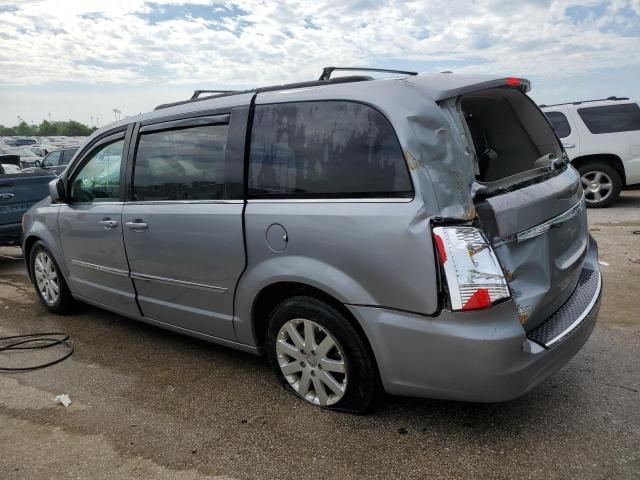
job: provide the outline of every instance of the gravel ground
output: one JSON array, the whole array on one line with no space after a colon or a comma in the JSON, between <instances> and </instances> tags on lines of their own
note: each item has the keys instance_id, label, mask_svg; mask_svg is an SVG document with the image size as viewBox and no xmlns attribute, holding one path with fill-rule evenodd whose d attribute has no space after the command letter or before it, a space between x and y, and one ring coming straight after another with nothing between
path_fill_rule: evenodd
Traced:
<instances>
[{"instance_id":1,"label":"gravel ground","mask_svg":"<svg viewBox=\"0 0 640 480\"><path fill-rule=\"evenodd\" d=\"M263 359L174 334L86 306L76 315L64 317L49 315L38 302L26 277L18 249L0 249L0 335L61 330L70 333L76 352L70 359L48 369L22 374L0 374L0 477L4 479L74 478L239 479L294 478L461 478L639 479L640 471L640 262L640 221L640 191L626 191L615 208L588 211L592 233L599 243L606 290L597 327L588 344L567 366L528 395L507 403L490 405L388 397L367 417L332 413L305 405L278 386ZM58 394L69 393L73 403L66 409L52 400Z\"/></svg>"}]
</instances>

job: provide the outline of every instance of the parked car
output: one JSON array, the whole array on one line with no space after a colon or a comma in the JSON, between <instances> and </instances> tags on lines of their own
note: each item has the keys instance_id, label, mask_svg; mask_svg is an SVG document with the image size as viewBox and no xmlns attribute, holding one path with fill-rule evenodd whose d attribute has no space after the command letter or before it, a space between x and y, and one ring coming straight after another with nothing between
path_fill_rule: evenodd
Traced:
<instances>
[{"instance_id":1,"label":"parked car","mask_svg":"<svg viewBox=\"0 0 640 480\"><path fill-rule=\"evenodd\" d=\"M69 312L75 299L145 322L256 354L265 353L281 383L306 402L326 408L362 412L369 407L379 385L391 394L486 402L505 401L524 394L563 366L586 342L594 327L602 294L596 242L589 235L580 176L570 164L547 119L526 94L530 82L520 78L398 72L399 77L375 80L368 76L330 78L333 68L326 68L320 80L203 97L157 107L155 111L116 122L93 133L61 177L50 183L50 196L25 214L24 256L38 296L49 312Z\"/></svg>"},{"instance_id":2,"label":"parked car","mask_svg":"<svg viewBox=\"0 0 640 480\"><path fill-rule=\"evenodd\" d=\"M77 151L79 147L74 147L72 148L68 148L52 151L49 153L40 161L35 162L35 166L24 170L26 172L34 172L40 169L48 170L52 173L58 175L63 172Z\"/></svg>"},{"instance_id":3,"label":"parked car","mask_svg":"<svg viewBox=\"0 0 640 480\"><path fill-rule=\"evenodd\" d=\"M21 168L17 165L9 163L0 163L0 174L10 174L21 173Z\"/></svg>"},{"instance_id":4,"label":"parked car","mask_svg":"<svg viewBox=\"0 0 640 480\"><path fill-rule=\"evenodd\" d=\"M610 97L606 99L582 101L552 105L541 105L542 109L553 125L565 148L575 168L580 172L586 200L588 207L608 207L617 200L623 187L640 184L640 107L637 101L626 98Z\"/></svg>"},{"instance_id":5,"label":"parked car","mask_svg":"<svg viewBox=\"0 0 640 480\"><path fill-rule=\"evenodd\" d=\"M29 174L22 173L19 166L14 163L0 163L0 246L20 245L22 238L22 226L21 222L22 216L31 206L50 194L48 185L54 177L49 173L45 171Z\"/></svg>"},{"instance_id":6,"label":"parked car","mask_svg":"<svg viewBox=\"0 0 640 480\"><path fill-rule=\"evenodd\" d=\"M5 139L5 144L8 145L17 147L24 146L36 145L37 143L38 142L34 139L26 138L9 138Z\"/></svg>"},{"instance_id":7,"label":"parked car","mask_svg":"<svg viewBox=\"0 0 640 480\"><path fill-rule=\"evenodd\" d=\"M37 162L41 161L42 159L28 147L14 147L6 150L5 151L6 154L16 155L20 157L20 164L22 168L27 168L35 166Z\"/></svg>"}]
</instances>

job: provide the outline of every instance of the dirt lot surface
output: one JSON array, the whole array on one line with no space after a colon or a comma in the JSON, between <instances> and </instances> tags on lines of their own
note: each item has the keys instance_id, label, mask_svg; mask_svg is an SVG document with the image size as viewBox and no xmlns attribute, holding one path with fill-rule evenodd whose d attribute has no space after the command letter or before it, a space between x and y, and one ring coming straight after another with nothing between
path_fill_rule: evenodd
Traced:
<instances>
[{"instance_id":1,"label":"dirt lot surface","mask_svg":"<svg viewBox=\"0 0 640 480\"><path fill-rule=\"evenodd\" d=\"M509 403L488 405L387 397L377 410L365 417L331 413L303 404L278 386L263 359L175 334L86 306L73 316L52 316L39 304L25 273L18 249L0 249L0 336L49 330L69 332L76 351L70 359L48 369L22 374L0 374L0 478L4 480L52 478L257 479L387 478L640 479L640 233L640 191L626 191L614 208L588 211L592 233L599 243L606 290L597 327L588 344L567 366L528 395ZM73 402L67 409L54 401L55 395L67 393ZM16 360L0 353L0 364Z\"/></svg>"}]
</instances>

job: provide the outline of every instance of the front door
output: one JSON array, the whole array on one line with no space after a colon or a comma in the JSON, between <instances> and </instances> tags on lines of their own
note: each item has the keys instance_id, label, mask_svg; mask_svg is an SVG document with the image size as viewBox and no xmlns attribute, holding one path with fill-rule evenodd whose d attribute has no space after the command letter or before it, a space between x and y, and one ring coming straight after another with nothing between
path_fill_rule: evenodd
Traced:
<instances>
[{"instance_id":1,"label":"front door","mask_svg":"<svg viewBox=\"0 0 640 480\"><path fill-rule=\"evenodd\" d=\"M136 287L140 307L145 318L223 339L235 339L233 324L233 302L235 286L245 263L242 224L243 201L229 194L228 172L239 170L227 167L232 155L227 155L227 144L229 115L219 115L185 122L158 124L141 128L133 167L131 201L126 202L123 211L124 238L133 281Z\"/></svg>"},{"instance_id":2,"label":"front door","mask_svg":"<svg viewBox=\"0 0 640 480\"><path fill-rule=\"evenodd\" d=\"M135 299L135 292L129 274L129 269L125 252L122 229L121 173L123 166L124 131L107 138L95 145L81 161L80 167L73 172L69 182L69 203L61 206L58 218L60 237L66 263L70 272L70 287L73 293L86 299L125 313L139 315Z\"/></svg>"}]
</instances>

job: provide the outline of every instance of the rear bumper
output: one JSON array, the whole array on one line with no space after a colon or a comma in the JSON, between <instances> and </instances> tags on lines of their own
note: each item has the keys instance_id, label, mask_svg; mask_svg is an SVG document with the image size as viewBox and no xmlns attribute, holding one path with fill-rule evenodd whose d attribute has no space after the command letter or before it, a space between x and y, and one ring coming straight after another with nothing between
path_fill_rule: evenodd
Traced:
<instances>
[{"instance_id":1,"label":"rear bumper","mask_svg":"<svg viewBox=\"0 0 640 480\"><path fill-rule=\"evenodd\" d=\"M592 291L584 310L577 312L575 318L567 323L562 336L548 348L529 339L519 322L516 308L511 300L482 311L460 313L444 312L433 318L373 307L349 307L364 329L374 351L384 388L390 394L481 402L498 402L513 399L526 393L562 367L577 353L590 337L596 322L602 293L602 282L598 281L597 290ZM570 305L571 300L585 294L579 285L565 305ZM584 266L600 277L596 262ZM556 321L564 306L547 321Z\"/></svg>"}]
</instances>

